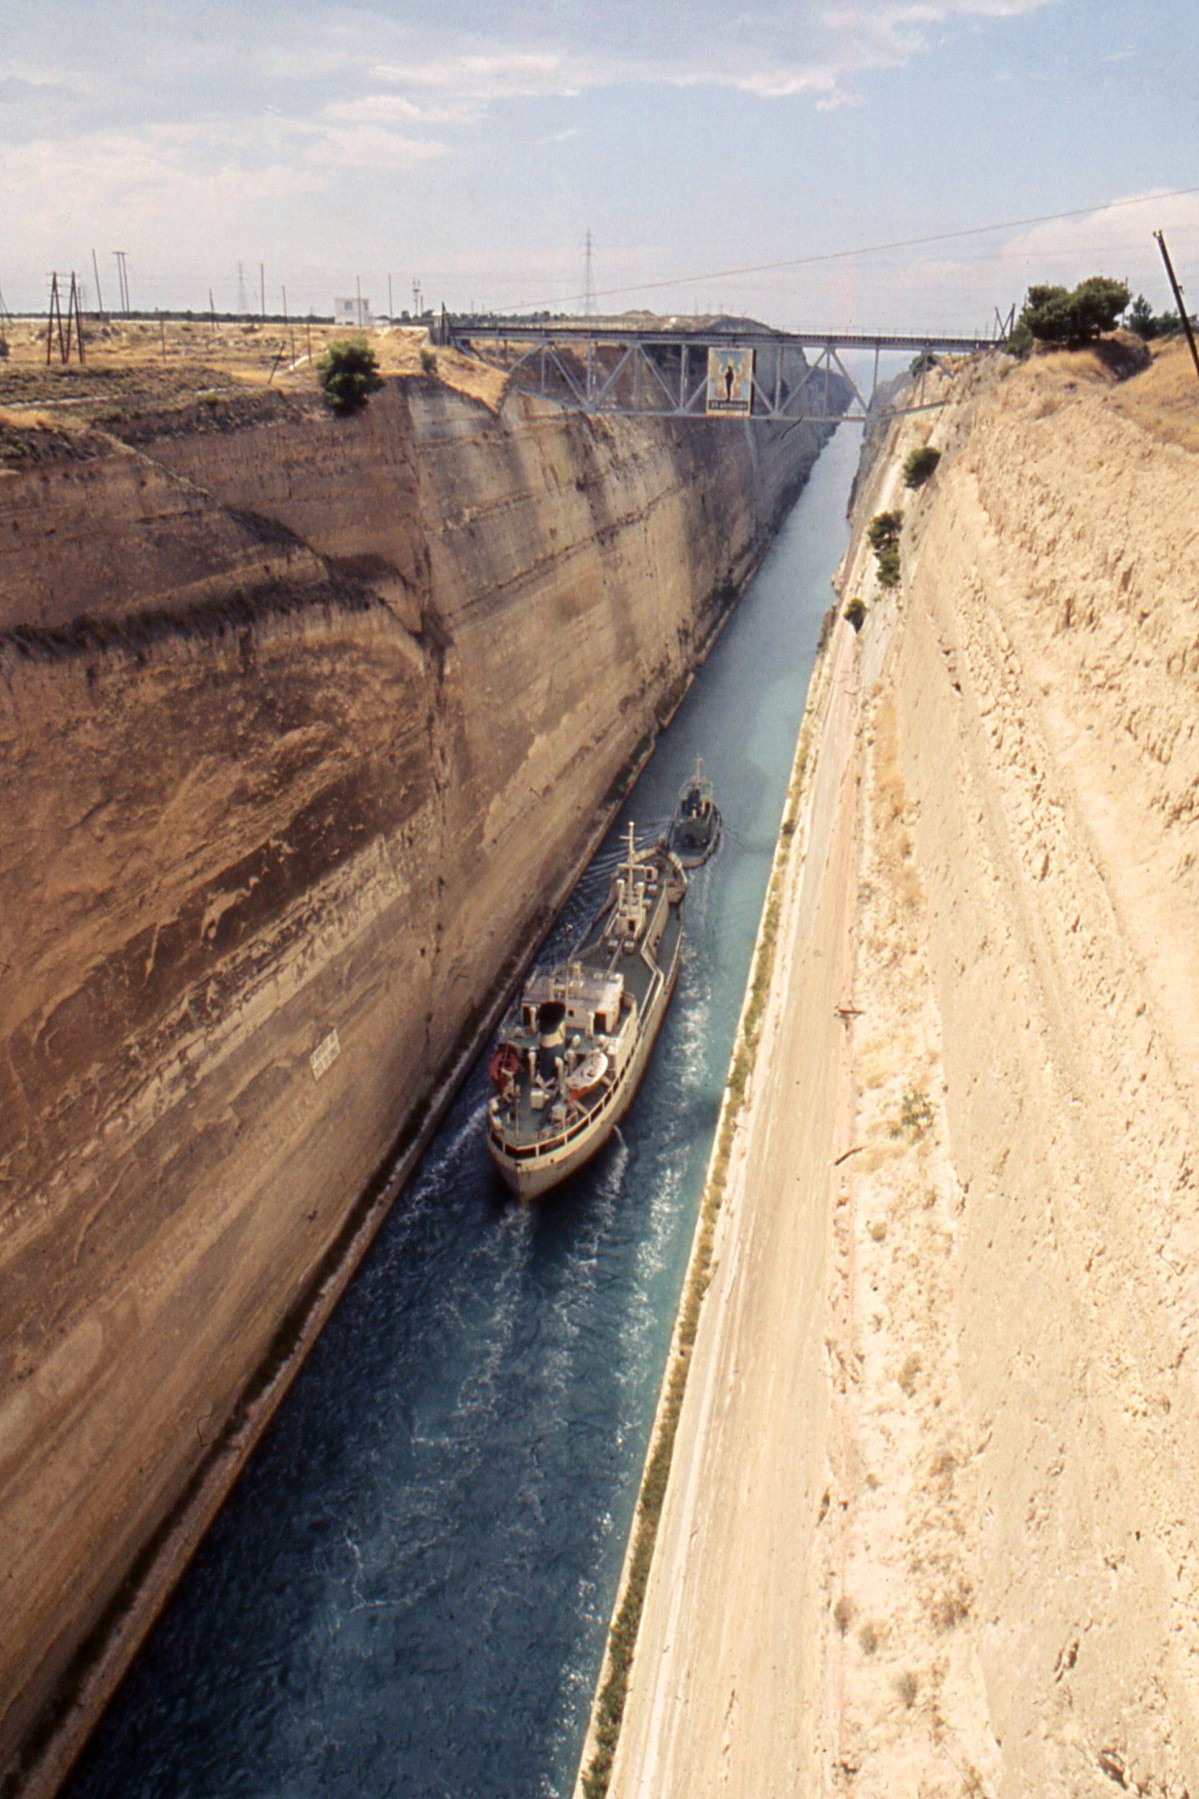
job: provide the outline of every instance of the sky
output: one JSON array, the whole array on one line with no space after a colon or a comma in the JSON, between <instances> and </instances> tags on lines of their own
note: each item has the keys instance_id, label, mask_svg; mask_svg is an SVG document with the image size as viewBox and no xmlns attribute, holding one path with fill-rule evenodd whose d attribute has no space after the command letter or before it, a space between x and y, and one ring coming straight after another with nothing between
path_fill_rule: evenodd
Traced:
<instances>
[{"instance_id":1,"label":"sky","mask_svg":"<svg viewBox=\"0 0 1199 1799\"><path fill-rule=\"evenodd\" d=\"M1199 299L1199 4L1194 0L747 0L720 8L707 0L540 0L484 7L461 0L194 0L6 0L0 49L0 294L10 311L44 309L51 270L79 272L93 305L93 249L105 304L119 303L114 249L124 250L133 307L253 308L323 313L359 288L380 313L424 302L457 308L582 310L589 232L598 309L747 313L781 329L988 331L1033 282L1116 275L1164 311L1171 301L1153 230L1163 230L1192 308Z\"/></svg>"}]
</instances>

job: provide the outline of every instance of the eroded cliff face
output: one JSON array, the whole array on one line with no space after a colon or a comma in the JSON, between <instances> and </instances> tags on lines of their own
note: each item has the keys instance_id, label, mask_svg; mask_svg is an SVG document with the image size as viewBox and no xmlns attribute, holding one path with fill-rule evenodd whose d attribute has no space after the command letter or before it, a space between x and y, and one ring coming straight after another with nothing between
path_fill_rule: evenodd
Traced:
<instances>
[{"instance_id":1,"label":"eroded cliff face","mask_svg":"<svg viewBox=\"0 0 1199 1799\"><path fill-rule=\"evenodd\" d=\"M878 590L864 545L846 575L869 609L859 648L864 681L853 1073L857 1108L828 1290L835 1348L854 1378L830 1384L829 1475L846 1520L825 1547L827 1703L823 1763L828 1790L883 1797L902 1777L929 1794L991 1794L1139 1792L1180 1799L1199 1775L1199 1397L1193 1364L1199 1332L1199 1024L1199 592L1196 454L1171 420L1169 362L1121 384L1087 351L966 375L930 434L944 459L925 491L905 492L898 467L929 427L898 426L859 502L859 524L893 505L905 508L899 597Z\"/></svg>"},{"instance_id":2,"label":"eroded cliff face","mask_svg":"<svg viewBox=\"0 0 1199 1799\"><path fill-rule=\"evenodd\" d=\"M46 1721L109 1682L258 1426L273 1370L335 1287L368 1190L542 927L630 768L669 709L819 448L815 432L582 420L512 396L497 414L430 379L391 383L360 418L338 422L299 398L247 397L37 442L39 454L0 462L0 730L4 822L0 837L0 1528L5 1629L0 1658L0 1762L47 1786L78 1737L79 1707L37 1770Z\"/></svg>"}]
</instances>

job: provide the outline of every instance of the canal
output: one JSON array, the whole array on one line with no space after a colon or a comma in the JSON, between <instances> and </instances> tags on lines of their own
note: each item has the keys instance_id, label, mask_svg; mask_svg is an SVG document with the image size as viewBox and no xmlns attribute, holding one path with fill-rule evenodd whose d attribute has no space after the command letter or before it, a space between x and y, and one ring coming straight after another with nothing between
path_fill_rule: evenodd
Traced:
<instances>
[{"instance_id":1,"label":"canal","mask_svg":"<svg viewBox=\"0 0 1199 1799\"><path fill-rule=\"evenodd\" d=\"M506 1197L484 1151L485 1055L464 1086L113 1704L68 1788L70 1799L318 1799L568 1795L572 1786L638 1484L821 623L848 534L845 512L861 436L839 430L558 925L577 928L603 896L622 825L634 819L640 840L663 829L699 752L726 820L720 853L691 879L680 984L640 1094L618 1135L573 1181L530 1208Z\"/></svg>"}]
</instances>

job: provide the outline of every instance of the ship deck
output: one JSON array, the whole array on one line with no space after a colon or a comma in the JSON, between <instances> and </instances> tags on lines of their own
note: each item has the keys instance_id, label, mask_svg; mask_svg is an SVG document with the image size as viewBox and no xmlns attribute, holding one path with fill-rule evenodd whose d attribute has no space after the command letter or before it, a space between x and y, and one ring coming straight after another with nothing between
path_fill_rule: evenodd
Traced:
<instances>
[{"instance_id":1,"label":"ship deck","mask_svg":"<svg viewBox=\"0 0 1199 1799\"><path fill-rule=\"evenodd\" d=\"M500 1129L491 1123L492 1140L502 1143L507 1156L521 1159L551 1152L589 1134L602 1115L612 1110L621 1088L610 1067L600 1084L561 1131L551 1129L551 1105L533 1108L528 1080L522 1078L517 1085L515 1118L509 1113ZM663 907L665 917L652 962L646 955L644 943L628 954L608 951L598 938L583 943L571 960L591 971L621 973L626 993L635 999L644 1030L647 1011L654 1005L656 993L668 982L678 956L683 929L682 909L667 902ZM539 1045L538 1032L519 1029L508 1032L505 1038L523 1054ZM580 1033L578 1051L604 1047L604 1043Z\"/></svg>"}]
</instances>

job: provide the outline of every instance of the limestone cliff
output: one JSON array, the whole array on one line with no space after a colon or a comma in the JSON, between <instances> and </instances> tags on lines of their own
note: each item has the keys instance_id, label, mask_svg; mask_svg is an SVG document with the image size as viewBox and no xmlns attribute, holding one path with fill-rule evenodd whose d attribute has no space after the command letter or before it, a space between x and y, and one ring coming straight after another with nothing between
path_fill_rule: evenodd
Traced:
<instances>
[{"instance_id":1,"label":"limestone cliff","mask_svg":"<svg viewBox=\"0 0 1199 1799\"><path fill-rule=\"evenodd\" d=\"M1117 1789L1171 1799L1199 1792L1199 1220L1199 583L1194 374L1184 348L1131 376L1126 345L1013 363L997 354L935 379L944 410L892 422L858 481L854 542L841 574L841 613L814 683L759 953L771 972L749 1089L714 1175L721 1202L610 1782L601 1763L581 1792L758 1794L1099 1799ZM902 508L899 581L884 589L865 533L874 515ZM906 456L929 441L942 457L929 483L913 493L901 478Z\"/></svg>"},{"instance_id":2,"label":"limestone cliff","mask_svg":"<svg viewBox=\"0 0 1199 1799\"><path fill-rule=\"evenodd\" d=\"M943 458L928 487L913 494L897 478L905 454L930 435L927 423L896 426L859 499L860 528L880 509L903 507L902 580L895 598L879 590L865 546L847 569L847 589L865 598L855 1002L853 1160L847 1165L844 1261L830 1279L837 1349L856 1377L833 1392L830 1471L848 1517L825 1545L831 1704L824 1719L828 1789L879 1798L905 1780L944 1793L1092 1795L1118 1788L1179 1799L1199 1773L1198 1396L1192 1364L1199 1330L1195 1185L1199 1159L1199 597L1193 565L1199 518L1194 442L1178 426L1194 376L1183 354L1117 381L1133 365L1111 347L984 367L958 382L930 433Z\"/></svg>"},{"instance_id":3,"label":"limestone cliff","mask_svg":"<svg viewBox=\"0 0 1199 1799\"><path fill-rule=\"evenodd\" d=\"M582 419L513 395L494 411L428 377L389 383L363 416L339 421L294 395L222 399L73 432L0 432L0 968L0 1582L0 1768L47 1789L252 1440L296 1344L306 1339L357 1250L391 1157L418 1134L434 1093L528 950L819 450L816 431Z\"/></svg>"}]
</instances>

